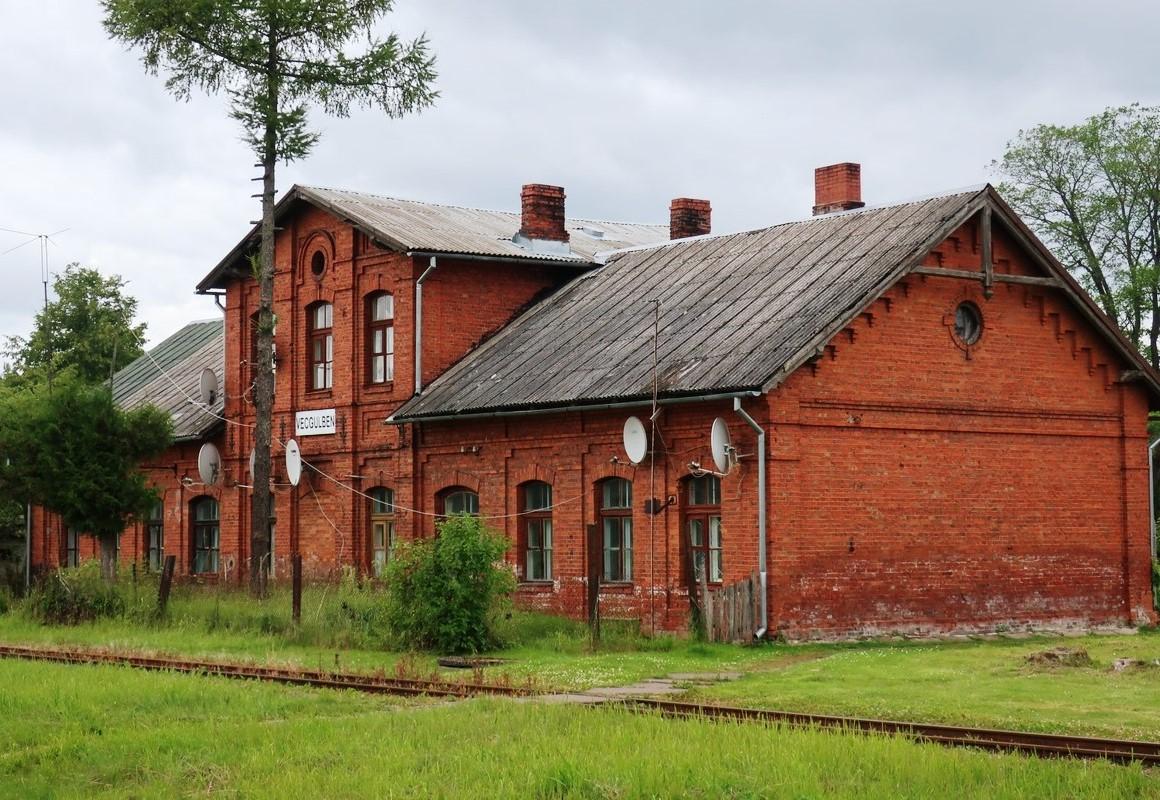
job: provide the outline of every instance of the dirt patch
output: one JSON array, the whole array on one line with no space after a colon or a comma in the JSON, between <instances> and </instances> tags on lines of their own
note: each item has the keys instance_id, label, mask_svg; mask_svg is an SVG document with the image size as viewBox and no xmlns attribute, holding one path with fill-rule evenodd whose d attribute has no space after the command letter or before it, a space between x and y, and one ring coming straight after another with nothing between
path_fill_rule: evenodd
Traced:
<instances>
[{"instance_id":1,"label":"dirt patch","mask_svg":"<svg viewBox=\"0 0 1160 800\"><path fill-rule=\"evenodd\" d=\"M1092 660L1085 648L1056 647L1050 649L1030 654L1026 658L1027 663L1039 666L1062 667L1087 667L1092 666Z\"/></svg>"},{"instance_id":2,"label":"dirt patch","mask_svg":"<svg viewBox=\"0 0 1160 800\"><path fill-rule=\"evenodd\" d=\"M1113 661L1111 668L1113 672L1122 672L1131 670L1154 669L1160 666L1160 660L1146 660L1131 658L1118 658Z\"/></svg>"}]
</instances>

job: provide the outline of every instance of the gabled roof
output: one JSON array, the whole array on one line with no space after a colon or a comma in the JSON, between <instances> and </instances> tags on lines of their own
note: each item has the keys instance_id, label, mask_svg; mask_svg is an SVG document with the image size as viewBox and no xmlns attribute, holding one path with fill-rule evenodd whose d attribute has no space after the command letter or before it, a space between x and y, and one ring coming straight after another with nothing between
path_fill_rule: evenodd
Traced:
<instances>
[{"instance_id":1,"label":"gabled roof","mask_svg":"<svg viewBox=\"0 0 1160 800\"><path fill-rule=\"evenodd\" d=\"M657 363L661 399L768 390L810 359L863 309L911 270L944 238L986 206L1031 249L1039 261L1130 363L1134 363L1155 393L1160 393L1160 378L989 186L899 204L837 213L731 235L701 237L609 254L605 266L576 278L464 358L394 413L393 422L625 402L652 398L654 300L659 300Z\"/></svg>"},{"instance_id":2,"label":"gabled roof","mask_svg":"<svg viewBox=\"0 0 1160 800\"><path fill-rule=\"evenodd\" d=\"M512 239L520 227L520 213L468 208L413 201L351 191L295 185L276 203L276 219L281 219L297 200L308 202L345 220L383 246L400 251L452 255L466 255L556 263L581 267L590 266L597 252L663 241L669 237L668 225L660 225L568 219L565 225L570 234L569 253L532 251L517 244ZM198 293L221 287L229 277L249 274L249 266L242 263L243 256L257 245L260 227L256 226L197 286Z\"/></svg>"},{"instance_id":3,"label":"gabled roof","mask_svg":"<svg viewBox=\"0 0 1160 800\"><path fill-rule=\"evenodd\" d=\"M200 375L205 367L213 369L218 378L219 386L224 386L224 324L222 320L191 322L114 375L113 382L113 400L120 408L129 409L148 403L169 413L173 422L175 442L200 440L221 426L221 420L193 405L189 398L198 399ZM220 415L225 407L220 393L211 411Z\"/></svg>"}]
</instances>

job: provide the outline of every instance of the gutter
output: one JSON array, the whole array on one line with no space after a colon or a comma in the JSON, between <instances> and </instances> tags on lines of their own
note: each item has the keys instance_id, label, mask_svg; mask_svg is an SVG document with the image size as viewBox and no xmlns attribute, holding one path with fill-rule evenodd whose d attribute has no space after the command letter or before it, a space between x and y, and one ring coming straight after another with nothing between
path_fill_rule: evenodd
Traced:
<instances>
[{"instance_id":1,"label":"gutter","mask_svg":"<svg viewBox=\"0 0 1160 800\"><path fill-rule=\"evenodd\" d=\"M414 350L414 394L419 395L422 391L422 287L429 274L437 268L437 259L436 255L431 255L428 266L420 275L415 284L415 313Z\"/></svg>"},{"instance_id":2,"label":"gutter","mask_svg":"<svg viewBox=\"0 0 1160 800\"><path fill-rule=\"evenodd\" d=\"M576 404L561 406L465 413L451 413L427 416L405 417L398 419L393 415L386 419L384 423L397 425L438 421L480 419L559 413L566 413L627 408L650 407L653 402L651 398L594 404ZM709 402L719 400L738 400L742 397L761 395L758 390L743 390L741 391L657 399L657 405L674 405L698 402Z\"/></svg>"},{"instance_id":3,"label":"gutter","mask_svg":"<svg viewBox=\"0 0 1160 800\"><path fill-rule=\"evenodd\" d=\"M754 632L754 639L759 640L766 635L768 624L768 608L767 537L767 484L766 461L766 432L742 407L740 396L734 398L734 411L757 433L758 479L758 552L760 583L760 628Z\"/></svg>"}]
</instances>

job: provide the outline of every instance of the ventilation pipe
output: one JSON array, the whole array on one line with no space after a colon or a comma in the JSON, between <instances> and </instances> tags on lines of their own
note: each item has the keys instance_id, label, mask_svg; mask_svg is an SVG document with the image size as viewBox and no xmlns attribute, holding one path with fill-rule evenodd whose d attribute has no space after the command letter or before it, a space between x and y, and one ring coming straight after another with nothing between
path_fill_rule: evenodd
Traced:
<instances>
[{"instance_id":1,"label":"ventilation pipe","mask_svg":"<svg viewBox=\"0 0 1160 800\"><path fill-rule=\"evenodd\" d=\"M760 626L754 633L754 639L760 639L766 634L768 625L767 540L767 483L766 460L766 432L742 407L740 397L734 397L734 410L757 434L758 482L758 552L760 587Z\"/></svg>"},{"instance_id":2,"label":"ventilation pipe","mask_svg":"<svg viewBox=\"0 0 1160 800\"><path fill-rule=\"evenodd\" d=\"M413 338L414 342L414 394L421 394L423 386L422 373L422 290L423 284L431 272L437 268L437 260L435 256L431 256L427 267L418 278L415 285L415 321Z\"/></svg>"}]
</instances>

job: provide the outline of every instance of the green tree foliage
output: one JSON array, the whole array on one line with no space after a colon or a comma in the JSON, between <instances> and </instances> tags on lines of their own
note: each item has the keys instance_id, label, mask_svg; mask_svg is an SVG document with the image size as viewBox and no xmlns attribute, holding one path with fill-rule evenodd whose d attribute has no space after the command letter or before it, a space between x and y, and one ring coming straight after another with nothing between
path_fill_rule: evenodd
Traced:
<instances>
[{"instance_id":1,"label":"green tree foliage","mask_svg":"<svg viewBox=\"0 0 1160 800\"><path fill-rule=\"evenodd\" d=\"M0 496L0 597L6 589L14 593L19 593L23 590L25 547L25 504L14 499Z\"/></svg>"},{"instance_id":2,"label":"green tree foliage","mask_svg":"<svg viewBox=\"0 0 1160 800\"><path fill-rule=\"evenodd\" d=\"M497 617L505 611L515 586L515 577L502 560L510 544L506 537L485 527L478 518L458 514L439 524L437 537L400 543L386 569L386 621L394 636L404 646L446 653L474 653L496 646L495 624Z\"/></svg>"},{"instance_id":3,"label":"green tree foliage","mask_svg":"<svg viewBox=\"0 0 1160 800\"><path fill-rule=\"evenodd\" d=\"M172 428L168 414L150 405L124 412L114 404L107 387L90 385L72 373L64 373L50 383L39 383L0 391L0 496L17 502L30 501L58 514L63 524L99 538L101 544L102 570L107 579L114 575L117 539L131 517L146 511L157 498L138 466L144 460L161 454L171 442Z\"/></svg>"},{"instance_id":4,"label":"green tree foliage","mask_svg":"<svg viewBox=\"0 0 1160 800\"><path fill-rule=\"evenodd\" d=\"M9 375L9 382L39 381L46 376L70 369L85 382L94 383L108 380L113 369L126 365L142 354L146 325L134 322L137 306L136 299L124 293L125 281L119 276L104 276L99 271L73 263L54 279L53 288L56 298L36 315L33 331L29 338L8 337L6 355L11 360L13 372Z\"/></svg>"},{"instance_id":5,"label":"green tree foliage","mask_svg":"<svg viewBox=\"0 0 1160 800\"><path fill-rule=\"evenodd\" d=\"M1154 367L1160 367L1160 168L1160 107L1130 106L1108 109L1074 126L1042 125L1020 132L994 167L1006 178L1000 190L1127 336L1148 357Z\"/></svg>"},{"instance_id":6,"label":"green tree foliage","mask_svg":"<svg viewBox=\"0 0 1160 800\"><path fill-rule=\"evenodd\" d=\"M311 105L340 118L356 107L376 108L395 118L433 104L434 62L425 36L406 42L393 33L379 39L374 33L378 21L390 12L394 0L102 0L105 28L112 37L140 50L146 70L167 73L166 87L178 98L187 99L195 88L214 93L224 90L230 98L232 117L239 122L263 170L262 212L259 253L252 263L259 287L259 302L254 400L256 416L254 486L269 482L273 390L272 355L275 168L278 161L289 162L306 156L320 136L308 126L307 112ZM252 492L250 582L252 591L259 594L263 584L259 570L268 552L269 493Z\"/></svg>"}]
</instances>

